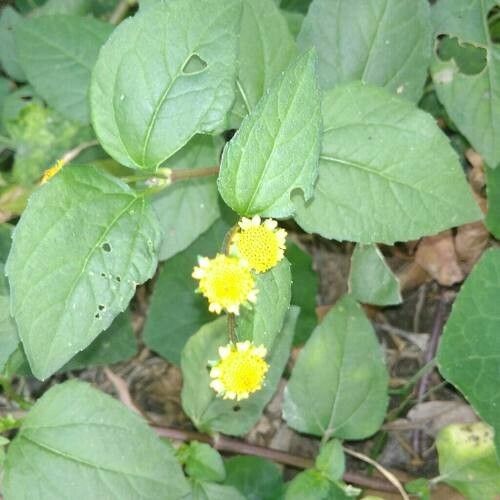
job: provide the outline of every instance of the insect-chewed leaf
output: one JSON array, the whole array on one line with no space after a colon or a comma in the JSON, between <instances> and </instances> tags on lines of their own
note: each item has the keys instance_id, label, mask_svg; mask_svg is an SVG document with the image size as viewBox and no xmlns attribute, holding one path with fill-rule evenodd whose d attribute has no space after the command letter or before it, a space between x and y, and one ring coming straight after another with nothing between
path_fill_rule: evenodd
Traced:
<instances>
[{"instance_id":1,"label":"insect-chewed leaf","mask_svg":"<svg viewBox=\"0 0 500 500\"><path fill-rule=\"evenodd\" d=\"M89 166L72 166L66 168L33 194L14 233L13 243L6 270L11 286L12 311L33 373L42 380L52 374L78 352L90 344L97 335L109 326L116 315L125 309L135 290L136 286L152 276L157 264L157 255L160 239L158 222L147 200L135 194L122 182Z\"/></svg>"},{"instance_id":2,"label":"insect-chewed leaf","mask_svg":"<svg viewBox=\"0 0 500 500\"><path fill-rule=\"evenodd\" d=\"M301 190L306 200L312 196L314 182L317 176L321 121L320 114L320 99L315 75L316 57L313 50L295 60L261 100L252 113L244 120L240 129L224 150L218 182L220 192L225 202L240 215L252 215L256 214L275 217L287 217L294 213L295 209L290 197L293 190Z\"/></svg>"},{"instance_id":3,"label":"insect-chewed leaf","mask_svg":"<svg viewBox=\"0 0 500 500\"><path fill-rule=\"evenodd\" d=\"M500 88L500 45L493 40L488 27L488 16L490 11L499 5L497 0L441 0L432 7L432 17L436 35L449 35L459 41L457 52L441 59L442 54L435 54L430 70L437 94L453 122L472 145L480 153L491 168L496 168L500 163ZM483 53L481 65L472 72L460 66L460 53L463 49L463 45L478 49L480 54Z\"/></svg>"},{"instance_id":4,"label":"insect-chewed leaf","mask_svg":"<svg viewBox=\"0 0 500 500\"><path fill-rule=\"evenodd\" d=\"M93 73L91 87L91 104L93 125L104 149L120 163L133 168L154 169L182 147L195 133L211 133L223 128L227 113L233 103L236 72L237 35L241 6L240 0L173 0L168 2L159 2L122 23L115 31L102 49Z\"/></svg>"}]
</instances>

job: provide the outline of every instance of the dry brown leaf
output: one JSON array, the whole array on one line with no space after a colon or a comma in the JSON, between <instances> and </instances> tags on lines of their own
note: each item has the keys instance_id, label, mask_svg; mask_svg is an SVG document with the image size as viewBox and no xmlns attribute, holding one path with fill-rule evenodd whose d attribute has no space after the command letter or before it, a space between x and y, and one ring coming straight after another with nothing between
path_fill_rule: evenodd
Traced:
<instances>
[{"instance_id":1,"label":"dry brown leaf","mask_svg":"<svg viewBox=\"0 0 500 500\"><path fill-rule=\"evenodd\" d=\"M465 274L469 274L473 266L477 262L488 245L490 236L488 231L482 221L477 221L477 222L466 224L458 228L455 238L455 248L460 267Z\"/></svg>"},{"instance_id":2,"label":"dry brown leaf","mask_svg":"<svg viewBox=\"0 0 500 500\"><path fill-rule=\"evenodd\" d=\"M471 184L475 191L479 193L484 189L485 184L485 180L484 165L482 157L474 150L469 148L465 153L467 159L471 166L471 170L468 177Z\"/></svg>"},{"instance_id":3,"label":"dry brown leaf","mask_svg":"<svg viewBox=\"0 0 500 500\"><path fill-rule=\"evenodd\" d=\"M419 246L415 255L415 262L419 265L434 279L440 284L444 286L449 286L461 282L465 277L458 263L453 237L451 230L447 230L437 235L423 238Z\"/></svg>"},{"instance_id":4,"label":"dry brown leaf","mask_svg":"<svg viewBox=\"0 0 500 500\"><path fill-rule=\"evenodd\" d=\"M412 423L417 424L422 424L422 429L431 436L435 437L440 430L450 424L461 424L477 422L478 418L470 406L464 403L457 401L429 401L427 402L419 403L410 410L407 415L407 419Z\"/></svg>"}]
</instances>

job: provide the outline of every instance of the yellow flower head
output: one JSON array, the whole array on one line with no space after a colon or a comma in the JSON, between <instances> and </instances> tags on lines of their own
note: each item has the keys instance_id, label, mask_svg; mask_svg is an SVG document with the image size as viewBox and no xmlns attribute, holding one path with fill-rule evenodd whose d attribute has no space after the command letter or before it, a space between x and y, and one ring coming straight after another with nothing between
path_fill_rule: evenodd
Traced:
<instances>
[{"instance_id":1,"label":"yellow flower head","mask_svg":"<svg viewBox=\"0 0 500 500\"><path fill-rule=\"evenodd\" d=\"M41 180L41 184L45 184L47 182L53 177L62 169L65 164L62 160L57 160L56 163L44 172Z\"/></svg>"},{"instance_id":2,"label":"yellow flower head","mask_svg":"<svg viewBox=\"0 0 500 500\"><path fill-rule=\"evenodd\" d=\"M204 257L198 258L199 266L195 266L192 276L199 281L199 286L198 291L204 295L209 301L209 310L218 314L225 310L229 313L238 315L240 305L250 302L256 302L257 291L249 264L243 259L233 256L227 256L223 254L217 254L215 258L211 259Z\"/></svg>"},{"instance_id":3,"label":"yellow flower head","mask_svg":"<svg viewBox=\"0 0 500 500\"><path fill-rule=\"evenodd\" d=\"M210 377L213 379L210 385L217 393L225 399L233 399L240 400L248 398L250 394L262 389L264 379L269 367L268 363L264 359L267 353L266 347L262 346L255 347L250 341L246 341L219 347L219 353L220 359L213 367L210 372Z\"/></svg>"},{"instance_id":4,"label":"yellow flower head","mask_svg":"<svg viewBox=\"0 0 500 500\"><path fill-rule=\"evenodd\" d=\"M250 219L243 217L239 223L239 229L233 236L231 242L231 251L248 261L252 269L259 273L265 272L272 268L283 258L287 233L284 229L277 227L277 222L272 219L267 219L262 222L260 217L257 215Z\"/></svg>"}]
</instances>

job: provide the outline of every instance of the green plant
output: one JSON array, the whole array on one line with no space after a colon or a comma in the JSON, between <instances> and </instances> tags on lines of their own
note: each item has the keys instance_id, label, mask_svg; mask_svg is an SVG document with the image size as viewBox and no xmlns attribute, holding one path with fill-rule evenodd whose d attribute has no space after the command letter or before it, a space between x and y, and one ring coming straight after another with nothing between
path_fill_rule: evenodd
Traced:
<instances>
[{"instance_id":1,"label":"green plant","mask_svg":"<svg viewBox=\"0 0 500 500\"><path fill-rule=\"evenodd\" d=\"M399 282L380 249L483 220L464 171L466 148L473 148L486 163L488 211L485 221L492 238L500 235L500 94L499 3L495 0L438 0L431 8L427 0L296 0L127 0L17 1L2 9L0 17L0 204L0 264L7 277L0 286L0 381L5 396L24 413L1 417L1 452L4 498L241 498L330 499L358 497L370 485L396 490L408 498L399 480L373 459L342 444L383 435L380 427L405 411L415 385L437 364L441 375L458 389L485 423L442 430L437 439L441 473L432 480L421 478L406 487L422 498L444 481L471 498L493 498L499 494L500 404L497 388L500 352L500 249L486 250L458 294L437 353L429 347L427 364L400 392L408 398L389 410L389 375L383 350L363 306L391 307L403 301ZM128 360L138 351L128 303L139 303L138 287L154 278L144 290L150 305L140 341L183 371L182 408L198 432L156 427L84 381L62 381L61 373ZM308 253L291 241L306 233L354 244L347 291L317 325L316 310L317 281ZM225 436L244 436L257 424L283 376L287 379L281 414L289 427L319 440L315 461L245 444ZM55 382L36 402L24 398L12 384L20 375ZM346 472L345 452L379 469L389 482ZM268 459L305 469L285 485L277 466ZM293 346L304 346L290 370L285 370ZM219 452L239 452L258 456L224 459ZM154 434L187 442L177 449Z\"/></svg>"}]
</instances>

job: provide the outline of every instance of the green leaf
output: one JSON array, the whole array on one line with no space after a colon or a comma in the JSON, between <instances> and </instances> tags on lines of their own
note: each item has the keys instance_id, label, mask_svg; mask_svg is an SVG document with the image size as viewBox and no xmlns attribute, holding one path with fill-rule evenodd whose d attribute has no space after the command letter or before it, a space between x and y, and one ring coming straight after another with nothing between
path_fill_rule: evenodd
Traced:
<instances>
[{"instance_id":1,"label":"green leaf","mask_svg":"<svg viewBox=\"0 0 500 500\"><path fill-rule=\"evenodd\" d=\"M297 53L295 42L291 36L286 22L273 0L244 0L241 20L238 62L239 66L237 80L237 98L232 110L236 128L244 117L251 111L273 82L287 67Z\"/></svg>"},{"instance_id":2,"label":"green leaf","mask_svg":"<svg viewBox=\"0 0 500 500\"><path fill-rule=\"evenodd\" d=\"M7 263L7 271L11 287L13 313L32 371L36 377L43 379L52 374L78 352L90 344L98 334L109 326L117 314L125 309L137 286L152 276L156 268L160 234L158 223L147 201L134 193L122 182L89 166L72 166L66 168L33 194L14 233L12 250Z\"/></svg>"},{"instance_id":3,"label":"green leaf","mask_svg":"<svg viewBox=\"0 0 500 500\"><path fill-rule=\"evenodd\" d=\"M130 313L126 311L117 316L111 324L109 328L101 334L86 348L71 359L60 371L68 371L82 369L87 367L108 365L127 360L134 356L137 352L137 341L133 332Z\"/></svg>"},{"instance_id":4,"label":"green leaf","mask_svg":"<svg viewBox=\"0 0 500 500\"><path fill-rule=\"evenodd\" d=\"M0 16L0 62L5 72L13 79L19 81L25 81L26 77L19 61L14 34L15 27L25 22L20 14L8 5L2 9Z\"/></svg>"},{"instance_id":5,"label":"green leaf","mask_svg":"<svg viewBox=\"0 0 500 500\"><path fill-rule=\"evenodd\" d=\"M423 500L431 500L431 496L429 480L424 478L419 478L406 483L404 484L405 488L408 493L412 493L416 497Z\"/></svg>"},{"instance_id":6,"label":"green leaf","mask_svg":"<svg viewBox=\"0 0 500 500\"><path fill-rule=\"evenodd\" d=\"M500 106L500 46L492 41L488 28L487 17L489 10L498 4L498 0L440 0L432 9L432 15L436 36L446 34L458 38L459 42L468 43L486 50L486 67L477 74L467 74L460 70L455 59L442 60L436 53L431 66L431 73L437 94L454 123L475 149L479 151L489 166L495 168L500 162L500 114L498 110Z\"/></svg>"},{"instance_id":7,"label":"green leaf","mask_svg":"<svg viewBox=\"0 0 500 500\"><path fill-rule=\"evenodd\" d=\"M81 17L66 15L54 15L29 19L17 26L15 33L15 39L21 65L29 81L39 95L43 97L49 105L57 110L65 117L85 124L90 121L90 113L88 101L90 78L101 45L105 42L112 30L112 26L108 24L89 17Z\"/></svg>"},{"instance_id":8,"label":"green leaf","mask_svg":"<svg viewBox=\"0 0 500 500\"><path fill-rule=\"evenodd\" d=\"M28 185L38 180L43 171L48 168L68 150L82 142L87 141L91 138L91 130L61 117L58 113L35 102L22 108L17 119L6 122L7 130L15 144L16 152L12 175L15 181L24 185Z\"/></svg>"},{"instance_id":9,"label":"green leaf","mask_svg":"<svg viewBox=\"0 0 500 500\"><path fill-rule=\"evenodd\" d=\"M352 296L356 298L359 302L380 306L400 304L402 300L399 281L395 275L391 271L377 245L361 245L357 244L351 257L351 265L349 277L349 290Z\"/></svg>"},{"instance_id":10,"label":"green leaf","mask_svg":"<svg viewBox=\"0 0 500 500\"><path fill-rule=\"evenodd\" d=\"M35 93L31 86L27 85L23 85L16 90L8 94L4 99L1 119L5 127L11 121L18 119L21 111L26 107L35 103L43 107L43 102Z\"/></svg>"},{"instance_id":11,"label":"green leaf","mask_svg":"<svg viewBox=\"0 0 500 500\"><path fill-rule=\"evenodd\" d=\"M101 144L112 157L124 165L135 168L154 169L182 147L195 133L211 133L224 128L226 115L234 100L234 85L236 69L237 37L241 5L240 0L173 0L168 2L160 2L121 23L101 50L92 78L91 93L92 121Z\"/></svg>"},{"instance_id":12,"label":"green leaf","mask_svg":"<svg viewBox=\"0 0 500 500\"><path fill-rule=\"evenodd\" d=\"M16 326L14 321L10 314L10 299L8 282L4 274L4 264L2 261L0 264L0 372L2 372L9 358L19 344L19 339Z\"/></svg>"},{"instance_id":13,"label":"green leaf","mask_svg":"<svg viewBox=\"0 0 500 500\"><path fill-rule=\"evenodd\" d=\"M290 482L286 491L285 500L351 500L352 496L347 495L340 486L330 481L326 478L318 471L311 469L300 473Z\"/></svg>"},{"instance_id":14,"label":"green leaf","mask_svg":"<svg viewBox=\"0 0 500 500\"><path fill-rule=\"evenodd\" d=\"M92 9L92 3L98 3L100 0L49 0L33 12L33 16L47 16L57 14L69 14L79 16L83 16L89 13Z\"/></svg>"},{"instance_id":15,"label":"green leaf","mask_svg":"<svg viewBox=\"0 0 500 500\"><path fill-rule=\"evenodd\" d=\"M335 481L341 479L345 471L345 456L343 451L342 444L340 441L333 439L322 445L315 461L315 466L318 471L322 472L325 477L332 481Z\"/></svg>"},{"instance_id":16,"label":"green leaf","mask_svg":"<svg viewBox=\"0 0 500 500\"><path fill-rule=\"evenodd\" d=\"M314 0L311 5L302 26L298 39L299 44L304 50L315 45L319 58L318 72L321 86L327 89L346 82L357 80L384 87L389 91L415 102L421 97L431 55L432 31L429 12L429 3L425 0L394 0L362 2L352 2L348 0Z\"/></svg>"},{"instance_id":17,"label":"green leaf","mask_svg":"<svg viewBox=\"0 0 500 500\"><path fill-rule=\"evenodd\" d=\"M488 167L485 167L486 181L487 185L486 185L488 205L488 210L485 221L488 230L494 235L496 239L500 239L500 169L496 169L494 170Z\"/></svg>"},{"instance_id":18,"label":"green leaf","mask_svg":"<svg viewBox=\"0 0 500 500\"><path fill-rule=\"evenodd\" d=\"M438 352L438 366L443 377L459 389L482 418L495 429L495 441L498 453L500 456L500 394L497 389L498 365L500 358L500 309L497 304L500 293L500 250L493 249L484 253L463 285L453 305L452 312L445 326Z\"/></svg>"},{"instance_id":19,"label":"green leaf","mask_svg":"<svg viewBox=\"0 0 500 500\"><path fill-rule=\"evenodd\" d=\"M225 461L226 473L226 478L224 484L232 486L238 490L247 500L275 500L280 498L283 490L282 474L278 466L272 462L259 457L251 456L235 456Z\"/></svg>"},{"instance_id":20,"label":"green leaf","mask_svg":"<svg viewBox=\"0 0 500 500\"><path fill-rule=\"evenodd\" d=\"M436 442L439 459L440 480L452 486L462 493L467 499L474 500L494 499L500 491L500 467L497 461L491 428L481 422L464 425L450 425L439 432Z\"/></svg>"},{"instance_id":21,"label":"green leaf","mask_svg":"<svg viewBox=\"0 0 500 500\"><path fill-rule=\"evenodd\" d=\"M297 324L294 340L294 345L304 344L317 324L316 307L316 297L318 293L318 277L316 273L313 269L313 262L311 256L291 241L287 241L286 255L291 264L292 274L292 292L291 303L300 307L300 312Z\"/></svg>"},{"instance_id":22,"label":"green leaf","mask_svg":"<svg viewBox=\"0 0 500 500\"><path fill-rule=\"evenodd\" d=\"M327 238L365 243L388 243L410 240L479 219L483 216L474 201L455 152L430 115L415 108L412 104L389 94L386 90L354 82L325 92L322 106L324 127L319 176L313 200L306 204L299 194L293 198L297 208L296 220L305 231L318 233Z\"/></svg>"},{"instance_id":23,"label":"green leaf","mask_svg":"<svg viewBox=\"0 0 500 500\"><path fill-rule=\"evenodd\" d=\"M6 78L0 77L0 131L3 135L5 128L3 122L3 111L6 99L13 89L13 85L11 81ZM5 146L0 141L0 152Z\"/></svg>"},{"instance_id":24,"label":"green leaf","mask_svg":"<svg viewBox=\"0 0 500 500\"><path fill-rule=\"evenodd\" d=\"M192 500L245 500L245 498L239 494L238 490L229 486L207 482L200 482L196 481L193 485L192 494Z\"/></svg>"},{"instance_id":25,"label":"green leaf","mask_svg":"<svg viewBox=\"0 0 500 500\"><path fill-rule=\"evenodd\" d=\"M140 417L126 409L122 404L87 384L77 381L69 381L51 388L35 405L24 420L20 431L9 447L5 465L4 492L7 498L32 498L34 494L39 499L67 498L69 493L73 499L103 498L140 499L163 498L180 499L189 492L189 487L170 447L161 442Z\"/></svg>"},{"instance_id":26,"label":"green leaf","mask_svg":"<svg viewBox=\"0 0 500 500\"><path fill-rule=\"evenodd\" d=\"M164 237L160 249L159 260L166 260L188 247L197 237L208 229L220 216L220 211L218 201L218 194L215 177L210 177L191 179L175 183L160 192L153 200L153 206L159 219ZM221 143L220 139L207 136L196 136L182 149L169 160L166 166L173 169L180 168L210 167L217 165L220 157Z\"/></svg>"},{"instance_id":27,"label":"green leaf","mask_svg":"<svg viewBox=\"0 0 500 500\"><path fill-rule=\"evenodd\" d=\"M280 8L287 10L300 12L301 13L306 14L308 10L312 0L282 0L279 2Z\"/></svg>"},{"instance_id":28,"label":"green leaf","mask_svg":"<svg viewBox=\"0 0 500 500\"><path fill-rule=\"evenodd\" d=\"M290 198L291 192L297 189L302 191L307 201L312 195L314 182L317 175L317 161L320 144L320 103L315 72L316 58L314 52L310 51L293 62L282 76L262 99L252 113L243 121L242 126L224 150L218 182L219 190L226 203L235 211L241 215L260 215L278 217L287 217L294 213L294 208Z\"/></svg>"},{"instance_id":29,"label":"green leaf","mask_svg":"<svg viewBox=\"0 0 500 500\"><path fill-rule=\"evenodd\" d=\"M271 351L277 336L282 329L284 320L289 309L291 296L291 275L289 262L284 258L280 263L266 273L257 274L255 281L258 292L257 303L250 309L242 309L241 314L236 320L236 333L240 340L250 340L256 345L263 345Z\"/></svg>"},{"instance_id":30,"label":"green leaf","mask_svg":"<svg viewBox=\"0 0 500 500\"><path fill-rule=\"evenodd\" d=\"M181 353L187 340L202 326L213 319L213 315L208 312L206 300L199 294L194 293L197 286L191 275L194 267L197 263L197 256L212 256L219 250L225 235L231 226L223 220L218 220L210 229L196 240L191 246L168 261L160 270L151 299L148 315L144 329L143 338L146 345L172 363L180 365Z\"/></svg>"},{"instance_id":31,"label":"green leaf","mask_svg":"<svg viewBox=\"0 0 500 500\"><path fill-rule=\"evenodd\" d=\"M195 441L193 441L179 449L178 453L178 457L183 465L188 476L199 481L218 482L223 482L226 476L224 463L220 454L208 444Z\"/></svg>"},{"instance_id":32,"label":"green leaf","mask_svg":"<svg viewBox=\"0 0 500 500\"><path fill-rule=\"evenodd\" d=\"M388 399L387 394L388 375L385 367L383 354L372 326L355 300L349 296L345 296L329 312L313 333L300 354L285 392L283 413L288 425L298 431L320 436L335 437L343 439L363 439L377 431L384 419Z\"/></svg>"},{"instance_id":33,"label":"green leaf","mask_svg":"<svg viewBox=\"0 0 500 500\"><path fill-rule=\"evenodd\" d=\"M248 398L237 403L217 397L215 393L209 386L211 380L207 366L209 361L214 361L218 359L218 347L228 343L227 334L227 320L223 317L202 327L187 343L182 353L181 365L183 376L182 401L183 408L198 429L204 432L223 432L229 435L242 435L248 432L259 419L265 406L270 400L274 393L289 356L298 310L293 306L288 314L281 332L272 350L268 355L267 360L270 366L263 388Z\"/></svg>"},{"instance_id":34,"label":"green leaf","mask_svg":"<svg viewBox=\"0 0 500 500\"><path fill-rule=\"evenodd\" d=\"M82 351L77 354L67 363L58 370L57 373L62 373L74 370L78 370L90 367L108 365L127 360L137 353L137 341L133 332L131 322L130 313L127 311L118 315L108 329L101 334L87 347ZM16 350L9 359L7 365L6 372L18 375L27 376L33 376L21 343L19 343Z\"/></svg>"}]
</instances>

